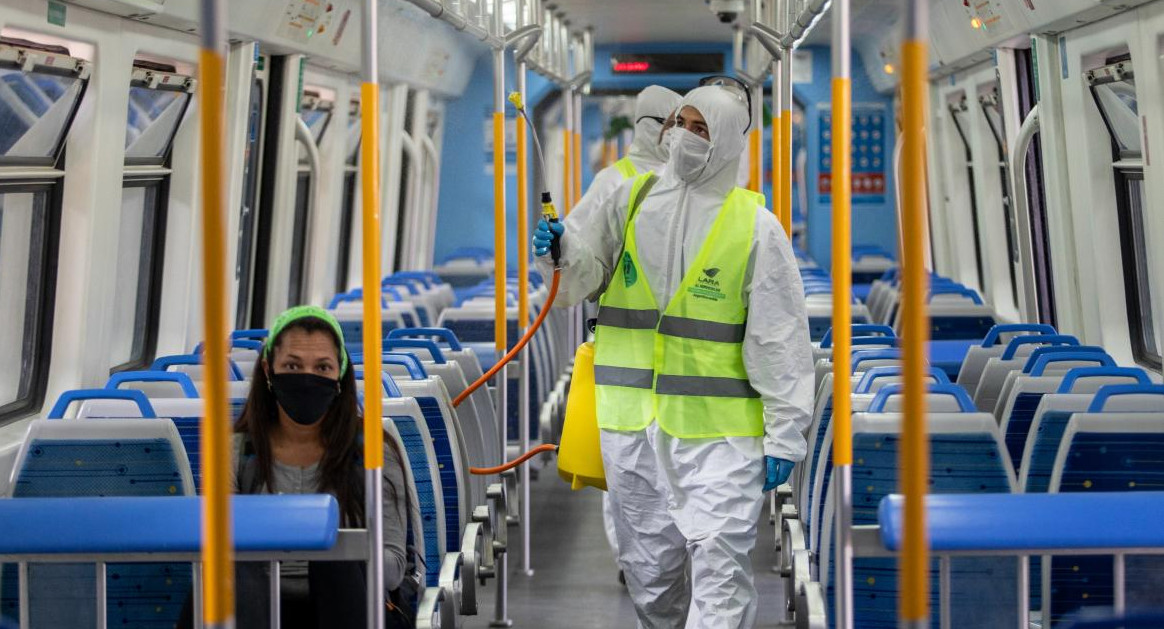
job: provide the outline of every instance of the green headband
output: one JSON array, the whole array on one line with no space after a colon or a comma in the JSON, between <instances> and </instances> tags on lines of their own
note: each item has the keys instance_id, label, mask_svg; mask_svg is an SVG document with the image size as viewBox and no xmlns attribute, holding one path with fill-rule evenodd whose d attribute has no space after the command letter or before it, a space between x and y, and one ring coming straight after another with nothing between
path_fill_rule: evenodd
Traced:
<instances>
[{"instance_id":1,"label":"green headband","mask_svg":"<svg viewBox=\"0 0 1164 629\"><path fill-rule=\"evenodd\" d=\"M301 305L286 310L276 318L271 327L264 345L264 357L270 358L275 341L287 326L299 320L310 318L320 319L329 325L335 334L340 346L341 367L339 372L342 376L346 371L349 363L343 334L340 324L330 312L318 306L310 305Z\"/></svg>"}]
</instances>

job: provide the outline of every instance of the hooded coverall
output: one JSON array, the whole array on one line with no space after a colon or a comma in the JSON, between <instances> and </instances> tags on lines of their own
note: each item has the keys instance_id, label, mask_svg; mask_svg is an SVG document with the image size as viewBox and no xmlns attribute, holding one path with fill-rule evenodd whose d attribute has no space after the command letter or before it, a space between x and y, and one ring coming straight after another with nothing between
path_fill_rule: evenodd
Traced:
<instances>
[{"instance_id":1,"label":"hooded coverall","mask_svg":"<svg viewBox=\"0 0 1164 629\"><path fill-rule=\"evenodd\" d=\"M682 439L663 432L656 421L640 431L601 430L602 451L622 566L641 628L752 627L758 609L750 558L764 501L765 455L793 461L803 461L807 450L803 433L811 419L814 375L802 284L792 246L773 215L759 206L741 296L748 309L741 352L749 383L759 395L763 406L763 436ZM633 220L641 265L659 310L664 311L698 253L735 182L748 128L747 106L727 89L713 86L695 89L679 104L697 109L707 122L712 148L701 171L681 178L675 174L675 151ZM633 181L628 181L570 214L562 238L562 280L555 306L567 306L602 295L619 266ZM535 258L547 278L552 271L549 259Z\"/></svg>"}]
</instances>

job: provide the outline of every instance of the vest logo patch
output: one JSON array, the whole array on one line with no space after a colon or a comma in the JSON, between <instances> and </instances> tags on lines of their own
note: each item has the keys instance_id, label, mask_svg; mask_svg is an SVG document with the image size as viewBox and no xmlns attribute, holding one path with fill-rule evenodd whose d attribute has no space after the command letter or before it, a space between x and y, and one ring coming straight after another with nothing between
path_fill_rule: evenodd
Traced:
<instances>
[{"instance_id":1,"label":"vest logo patch","mask_svg":"<svg viewBox=\"0 0 1164 629\"><path fill-rule=\"evenodd\" d=\"M621 263L623 278L625 286L628 288L632 286L637 282L638 276L636 267L632 257L629 252L624 252Z\"/></svg>"},{"instance_id":2,"label":"vest logo patch","mask_svg":"<svg viewBox=\"0 0 1164 629\"><path fill-rule=\"evenodd\" d=\"M694 285L688 288L688 292L695 298L716 301L724 300L725 296L721 289L719 281L715 279L720 272L719 268L714 267L712 268L704 269Z\"/></svg>"}]
</instances>

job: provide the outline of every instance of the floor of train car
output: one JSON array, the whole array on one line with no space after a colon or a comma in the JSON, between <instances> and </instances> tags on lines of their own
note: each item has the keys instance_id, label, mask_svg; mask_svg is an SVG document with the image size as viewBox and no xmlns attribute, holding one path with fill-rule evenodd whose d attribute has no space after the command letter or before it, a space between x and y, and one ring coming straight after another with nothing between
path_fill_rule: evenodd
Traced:
<instances>
[{"instance_id":1,"label":"floor of train car","mask_svg":"<svg viewBox=\"0 0 1164 629\"><path fill-rule=\"evenodd\" d=\"M603 531L600 492L590 489L574 492L559 479L553 464L541 470L537 480L531 482L532 508L531 566L535 574L531 578L521 574L521 549L519 528L510 527L510 549L509 613L515 628L587 629L591 628L632 629L636 626L633 606L624 588L617 579L617 568ZM760 594L760 608L756 629L792 627L778 622L783 616L783 583L771 569L779 557L773 546L773 527L768 522L768 511L766 507L759 523L759 539L753 557L757 588ZM495 594L493 582L478 592L480 604L478 616L464 618L464 629L486 629L493 617Z\"/></svg>"}]
</instances>

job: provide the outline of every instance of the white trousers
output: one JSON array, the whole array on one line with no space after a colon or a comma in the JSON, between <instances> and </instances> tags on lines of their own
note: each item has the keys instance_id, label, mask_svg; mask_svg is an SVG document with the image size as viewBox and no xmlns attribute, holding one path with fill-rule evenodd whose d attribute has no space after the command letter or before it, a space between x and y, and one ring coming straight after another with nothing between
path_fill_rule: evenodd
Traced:
<instances>
[{"instance_id":1,"label":"white trousers","mask_svg":"<svg viewBox=\"0 0 1164 629\"><path fill-rule=\"evenodd\" d=\"M761 438L739 437L704 439L680 439L669 436L653 424L644 431L628 432L601 430L601 440L611 510L617 539L619 564L625 575L641 629L748 629L753 626L758 610L750 554L756 543L759 516L763 506L764 463Z\"/></svg>"}]
</instances>

